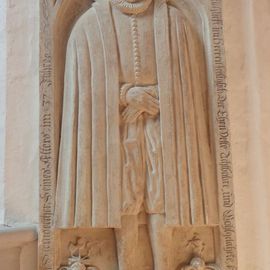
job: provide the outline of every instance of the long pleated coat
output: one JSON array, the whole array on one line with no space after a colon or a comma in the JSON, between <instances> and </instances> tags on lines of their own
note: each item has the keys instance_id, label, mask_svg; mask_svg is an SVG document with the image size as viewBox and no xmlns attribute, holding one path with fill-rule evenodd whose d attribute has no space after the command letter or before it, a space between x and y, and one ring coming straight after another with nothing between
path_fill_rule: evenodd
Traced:
<instances>
[{"instance_id":1,"label":"long pleated coat","mask_svg":"<svg viewBox=\"0 0 270 270\"><path fill-rule=\"evenodd\" d=\"M106 0L99 0L78 20L72 31L68 44L66 61L62 124L58 169L55 217L55 227L75 227L121 228L122 184L122 169L120 133L119 94L119 68L118 49L110 3ZM160 118L163 164L163 179L166 223L170 226L192 225L196 226L218 224L217 184L213 154L211 148L207 99L205 94L207 86L204 79L206 70L201 51L202 46L198 46L198 38L181 11L162 0L155 0L154 16L155 44L158 84L160 96Z\"/></svg>"}]
</instances>

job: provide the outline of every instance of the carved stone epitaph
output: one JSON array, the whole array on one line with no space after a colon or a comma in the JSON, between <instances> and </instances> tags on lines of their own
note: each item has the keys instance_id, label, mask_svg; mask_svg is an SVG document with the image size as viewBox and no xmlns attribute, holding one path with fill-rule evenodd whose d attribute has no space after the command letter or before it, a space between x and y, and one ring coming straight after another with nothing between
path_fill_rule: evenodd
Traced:
<instances>
[{"instance_id":1,"label":"carved stone epitaph","mask_svg":"<svg viewBox=\"0 0 270 270\"><path fill-rule=\"evenodd\" d=\"M96 270L108 269L203 270L212 269L237 270L231 159L222 17L221 0L120 0L99 0L92 4L88 1L57 1L41 0L40 96L40 221L39 270L75 269Z\"/></svg>"},{"instance_id":2,"label":"carved stone epitaph","mask_svg":"<svg viewBox=\"0 0 270 270\"><path fill-rule=\"evenodd\" d=\"M53 251L53 235L52 231L53 223L54 201L54 192L56 177L55 167L54 146L54 108L53 104L54 100L53 95L53 79L52 38L51 23L52 25L52 8L49 1L41 1L40 4L41 9L40 36L40 223L39 246L39 268L44 269L53 270L53 260L54 256Z\"/></svg>"},{"instance_id":3,"label":"carved stone epitaph","mask_svg":"<svg viewBox=\"0 0 270 270\"><path fill-rule=\"evenodd\" d=\"M234 206L233 183L231 148L229 124L229 117L227 99L227 94L226 71L224 45L223 30L222 7L222 2L217 0L211 0L211 20L212 42L214 73L215 78L214 79L216 94L215 93L216 125L217 133L216 131L217 151L217 167L219 186L220 223L221 237L221 248L223 264L222 264L225 269L237 269L235 225Z\"/></svg>"}]
</instances>

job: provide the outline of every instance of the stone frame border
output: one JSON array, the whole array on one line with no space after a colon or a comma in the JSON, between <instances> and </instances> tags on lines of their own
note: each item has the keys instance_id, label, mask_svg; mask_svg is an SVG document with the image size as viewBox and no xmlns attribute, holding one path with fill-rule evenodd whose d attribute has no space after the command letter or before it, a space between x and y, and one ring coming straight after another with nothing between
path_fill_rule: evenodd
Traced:
<instances>
[{"instance_id":1,"label":"stone frame border","mask_svg":"<svg viewBox=\"0 0 270 270\"><path fill-rule=\"evenodd\" d=\"M40 77L39 81L40 95L40 163L39 167L40 173L40 200L39 211L40 215L39 224L38 265L38 270L53 270L54 264L54 249L53 240L54 236L53 229L55 186L56 181L54 153L54 114L53 63L53 10L54 3L50 0L40 0L40 61L39 65L40 69Z\"/></svg>"},{"instance_id":2,"label":"stone frame border","mask_svg":"<svg viewBox=\"0 0 270 270\"><path fill-rule=\"evenodd\" d=\"M217 171L219 187L220 231L220 248L221 260L220 262L222 270L237 270L237 255L235 225L233 181L229 123L228 103L227 96L226 69L223 30L222 7L223 0L208 0L209 4L210 28L211 42L210 46L212 53L213 80L214 84L212 88L214 90L213 109L215 120L215 135L216 149ZM38 270L54 270L54 262L55 258L53 222L54 210L55 184L56 184L54 139L54 80L53 57L53 25L55 0L40 0L40 206L39 241Z\"/></svg>"},{"instance_id":3,"label":"stone frame border","mask_svg":"<svg viewBox=\"0 0 270 270\"><path fill-rule=\"evenodd\" d=\"M224 36L223 13L222 6L223 0L210 0L210 26L212 58L214 90L214 95L215 103L213 107L215 114L215 129L216 157L217 173L219 189L220 232L220 239L221 269L224 270L238 270L237 251L235 221L235 205L233 185L232 155L231 150L230 121L228 107L228 97L226 63L225 57Z\"/></svg>"}]
</instances>

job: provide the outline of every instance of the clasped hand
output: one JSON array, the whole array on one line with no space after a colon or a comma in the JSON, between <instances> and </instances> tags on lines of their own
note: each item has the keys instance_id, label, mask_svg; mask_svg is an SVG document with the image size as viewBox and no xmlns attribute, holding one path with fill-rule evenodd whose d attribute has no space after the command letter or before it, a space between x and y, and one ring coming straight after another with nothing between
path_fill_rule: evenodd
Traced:
<instances>
[{"instance_id":1,"label":"clasped hand","mask_svg":"<svg viewBox=\"0 0 270 270\"><path fill-rule=\"evenodd\" d=\"M140 87L136 86L129 89L126 94L126 100L127 106L124 110L122 114L123 119L125 122L129 122L131 123L135 121L141 114L146 113L152 116L154 116L158 115L159 111L159 100L157 94L156 86Z\"/></svg>"}]
</instances>

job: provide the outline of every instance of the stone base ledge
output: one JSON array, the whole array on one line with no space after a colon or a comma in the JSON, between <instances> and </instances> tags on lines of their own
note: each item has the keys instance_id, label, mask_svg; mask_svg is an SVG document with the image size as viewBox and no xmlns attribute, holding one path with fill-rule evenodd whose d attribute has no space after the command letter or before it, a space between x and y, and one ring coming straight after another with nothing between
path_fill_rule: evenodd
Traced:
<instances>
[{"instance_id":1,"label":"stone base ledge","mask_svg":"<svg viewBox=\"0 0 270 270\"><path fill-rule=\"evenodd\" d=\"M27 244L35 241L38 239L37 226L33 225L21 226L22 225L18 226L11 227L5 226L0 226L0 250L6 249L5 250L23 246Z\"/></svg>"}]
</instances>

